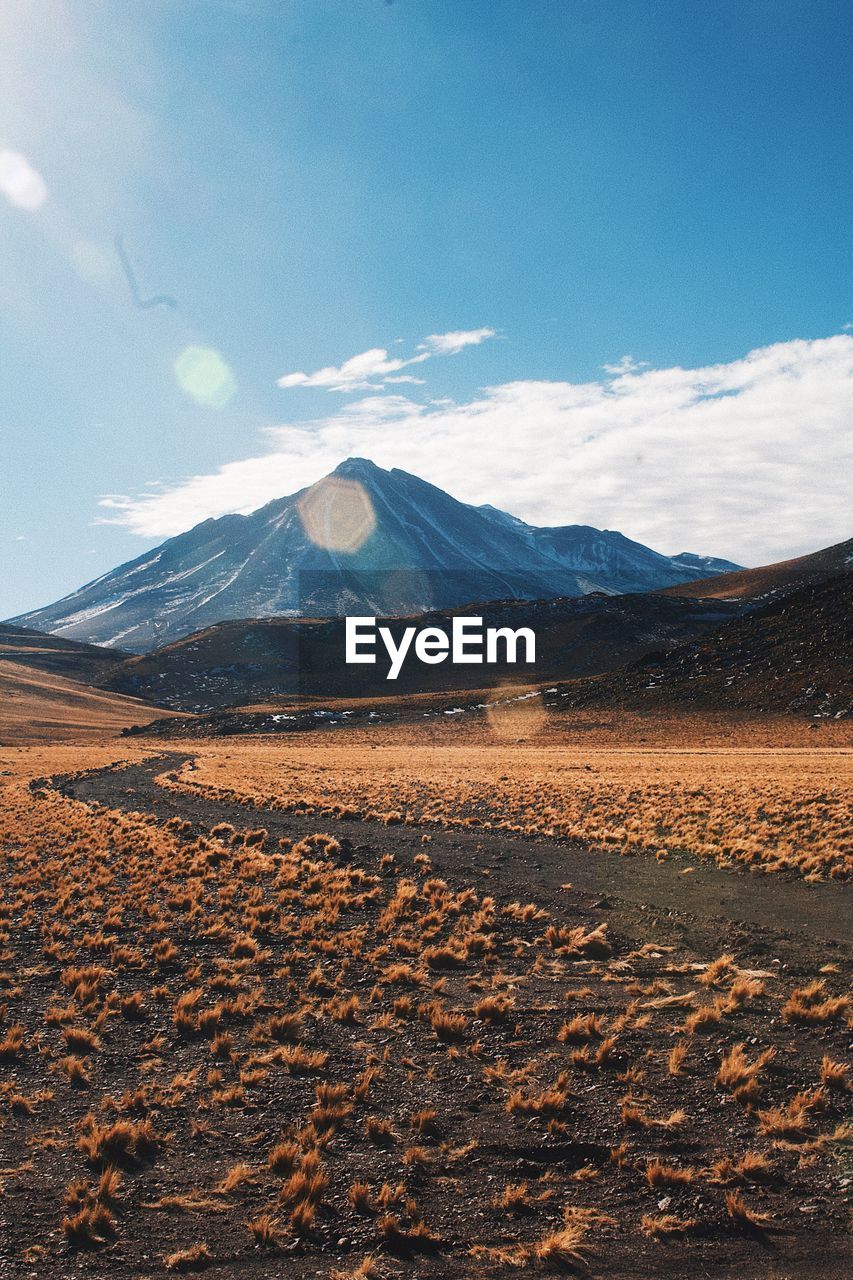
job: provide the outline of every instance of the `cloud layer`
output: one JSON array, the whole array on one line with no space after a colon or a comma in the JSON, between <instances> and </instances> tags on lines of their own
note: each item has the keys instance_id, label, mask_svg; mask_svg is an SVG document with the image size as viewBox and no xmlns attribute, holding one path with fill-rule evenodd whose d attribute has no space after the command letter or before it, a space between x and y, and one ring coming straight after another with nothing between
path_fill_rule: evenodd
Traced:
<instances>
[{"instance_id":1,"label":"cloud layer","mask_svg":"<svg viewBox=\"0 0 853 1280\"><path fill-rule=\"evenodd\" d=\"M668 554L686 550L721 555L753 566L848 538L853 410L853 337L843 334L820 340L796 340L759 349L730 363L695 369L640 367L628 359L606 369L603 377L590 382L516 381L488 388L466 403L444 400L418 404L401 393L373 394L321 419L268 429L265 452L137 497L105 498L110 517L149 539L175 534L209 516L248 511L318 479L351 454L370 457L381 466L408 469L469 503L491 503L538 525L581 523L617 529ZM374 386L364 369L385 380L403 366L378 349L362 356L362 385ZM440 335L450 345L463 335Z\"/></svg>"},{"instance_id":2,"label":"cloud layer","mask_svg":"<svg viewBox=\"0 0 853 1280\"><path fill-rule=\"evenodd\" d=\"M283 375L276 381L280 388L306 387L313 388L322 387L332 391L347 392L365 389L378 389L389 383L422 383L423 380L409 375L393 376L406 367L422 364L435 355L454 355L471 345L478 345L487 339L495 336L495 331L489 327L475 330L451 332L427 336L418 346L416 355L405 359L390 359L388 351L383 348L374 348L350 358L339 367L331 366L322 368L313 373L295 372Z\"/></svg>"}]
</instances>

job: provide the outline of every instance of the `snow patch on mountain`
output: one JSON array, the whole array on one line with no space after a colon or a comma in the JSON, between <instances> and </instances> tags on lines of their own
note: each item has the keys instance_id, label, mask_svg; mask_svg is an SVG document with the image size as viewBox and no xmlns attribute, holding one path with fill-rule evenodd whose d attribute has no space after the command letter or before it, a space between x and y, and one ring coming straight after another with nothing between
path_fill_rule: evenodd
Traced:
<instances>
[{"instance_id":1,"label":"snow patch on mountain","mask_svg":"<svg viewBox=\"0 0 853 1280\"><path fill-rule=\"evenodd\" d=\"M385 471L366 459L349 458L309 492L342 480L358 487L374 520L362 543L350 551L324 549L309 537L299 511L309 489L271 502L250 515L230 515L207 520L95 580L56 603L13 619L15 623L86 641L144 651L222 620L274 616L407 613L498 599L530 599L650 591L736 569L730 562L688 553L669 558L615 532L587 526L535 527L493 507L468 505L399 468ZM395 599L375 588L380 571L399 573L399 587ZM312 590L304 587L311 573Z\"/></svg>"}]
</instances>

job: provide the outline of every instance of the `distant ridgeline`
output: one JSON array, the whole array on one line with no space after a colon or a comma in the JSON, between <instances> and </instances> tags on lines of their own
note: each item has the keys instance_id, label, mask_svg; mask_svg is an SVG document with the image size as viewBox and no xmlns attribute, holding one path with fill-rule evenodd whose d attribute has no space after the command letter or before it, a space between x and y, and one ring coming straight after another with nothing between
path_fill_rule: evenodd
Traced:
<instances>
[{"instance_id":1,"label":"distant ridgeline","mask_svg":"<svg viewBox=\"0 0 853 1280\"><path fill-rule=\"evenodd\" d=\"M387 471L364 459L350 458L317 484L272 502L250 515L228 515L204 522L44 608L22 615L11 621L72 639L144 652L225 620L282 616L399 616L505 599L544 599L654 591L737 569L731 562L687 553L668 557L612 531L577 525L539 529L492 507L467 505L413 475L396 469Z\"/></svg>"}]
</instances>

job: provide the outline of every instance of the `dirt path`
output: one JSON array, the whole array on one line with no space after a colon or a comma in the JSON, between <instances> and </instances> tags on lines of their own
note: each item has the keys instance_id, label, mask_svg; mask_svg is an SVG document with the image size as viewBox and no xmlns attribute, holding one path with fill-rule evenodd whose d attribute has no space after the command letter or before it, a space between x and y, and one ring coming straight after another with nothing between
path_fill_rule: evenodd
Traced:
<instances>
[{"instance_id":1,"label":"dirt path","mask_svg":"<svg viewBox=\"0 0 853 1280\"><path fill-rule=\"evenodd\" d=\"M70 825L29 848L33 865L51 876L38 903L66 902L72 921L58 950L45 948L45 928L17 860L0 861L0 888L16 905L6 968L21 978L8 992L8 1018L54 1052L25 1053L5 1068L24 1101L32 1097L50 1141L37 1145L27 1111L0 1116L5 1178L0 1204L0 1275L32 1280L33 1222L53 1275L161 1279L164 1257L203 1240L217 1280L260 1275L327 1280L378 1249L379 1275L510 1280L514 1274L555 1275L561 1263L539 1248L573 1212L592 1215L590 1273L604 1280L842 1280L851 1261L843 1202L849 1171L841 1135L847 1097L817 1089L823 1057L840 1062L850 1035L841 1017L815 1028L790 1024L779 1014L787 994L832 962L827 990L842 991L847 958L845 889L669 859L592 852L576 844L481 831L423 828L286 813L163 788L156 777L192 759L178 752L53 783L62 793L114 809L192 824L174 844L153 840L145 822L115 824L68 805ZM107 1115L129 1102L148 1108L164 1139L153 1160L130 1163L117 1212L116 1238L100 1251L71 1249L59 1230L68 1180L82 1169L87 1114ZM311 1231L291 1234L281 1172L269 1165L268 1152L317 1120L321 1088L343 1088L351 1102L318 1157L328 1184ZM251 853L239 845L199 874L195 837L226 821L241 831L266 827L268 841L330 831L338 841L321 876L311 851L304 883L271 884L268 902ZM45 1017L68 993L69 961L116 948L83 1088L60 1078L67 1035ZM796 1141L779 1145L763 1134L755 1112L719 1086L720 1061L737 1044L765 1057L757 1105L785 1106L796 1097L821 1099ZM347 1192L357 1182L401 1192L435 1235L435 1249L384 1235L377 1214L357 1212ZM725 950L736 955L740 981L759 979L701 1033L683 1021L734 991L733 981L704 988L698 973ZM291 1072L271 1023L298 1012L297 1047L321 1060ZM286 1223L280 1247L268 1252L248 1242L247 1225L263 1209ZM372 888L324 917L344 862ZM382 923L403 874L423 890L389 934ZM756 1148L770 1157L759 1178L714 1172ZM287 904L281 918L257 917L251 924L262 944L246 955L245 912ZM188 982L218 1019L204 1028L185 1012ZM588 941L605 924L590 958L546 936L577 933ZM105 1012L107 999L141 996L142 1018ZM760 1217L737 1222L725 1198L732 1185ZM392 976L389 960L415 956L429 969ZM474 945L459 959L448 943L463 922ZM643 1231L667 1219L686 1233L657 1241ZM250 1175L216 1200L224 1173L237 1169ZM435 872L453 898L448 910L427 886ZM507 995L507 1014L489 1015L482 996ZM503 1193L520 1187L529 1203L508 1214ZM682 1176L650 1181L654 1160ZM473 921L492 897L488 935ZM369 1066L377 1069L358 1098L352 1087ZM549 911L547 923L536 911L499 908L533 902ZM198 916L187 911L186 878L192 879ZM676 1042L688 1056L670 1065ZM388 1131L370 1137L369 1120Z\"/></svg>"},{"instance_id":2,"label":"dirt path","mask_svg":"<svg viewBox=\"0 0 853 1280\"><path fill-rule=\"evenodd\" d=\"M849 955L850 895L840 883L808 884L803 881L702 864L688 855L675 855L660 863L648 856L625 857L554 839L509 837L505 834L430 828L429 853L437 874L488 879L497 902L533 898L543 906L567 907L566 883L572 886L572 905L584 912L605 908L612 928L640 941L682 944L698 951L733 949L739 957L778 963L793 973L813 971L817 957L824 964L831 954ZM204 832L223 820L241 828L263 825L273 837L302 836L325 828L359 846L393 848L399 857L409 861L423 849L421 828L401 826L390 829L377 822L336 820L229 803L165 789L154 781L158 774L179 769L190 757L182 753L170 753L115 772L100 771L61 787L65 793L120 809L147 811L163 821L179 815Z\"/></svg>"}]
</instances>

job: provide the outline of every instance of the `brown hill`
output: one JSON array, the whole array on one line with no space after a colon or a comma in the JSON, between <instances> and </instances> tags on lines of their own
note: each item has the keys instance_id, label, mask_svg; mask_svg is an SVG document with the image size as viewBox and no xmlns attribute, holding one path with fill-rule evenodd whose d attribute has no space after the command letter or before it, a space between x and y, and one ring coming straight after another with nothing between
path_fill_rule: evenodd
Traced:
<instances>
[{"instance_id":1,"label":"brown hill","mask_svg":"<svg viewBox=\"0 0 853 1280\"><path fill-rule=\"evenodd\" d=\"M128 727L147 723L164 713L144 704L140 700L93 688L58 675L25 666L18 662L0 660L0 745L66 741L85 742L115 734Z\"/></svg>"},{"instance_id":2,"label":"brown hill","mask_svg":"<svg viewBox=\"0 0 853 1280\"><path fill-rule=\"evenodd\" d=\"M86 683L97 683L130 656L126 651L82 643L39 631L0 622L0 661L14 663Z\"/></svg>"},{"instance_id":3,"label":"brown hill","mask_svg":"<svg viewBox=\"0 0 853 1280\"><path fill-rule=\"evenodd\" d=\"M784 593L738 617L694 643L679 646L665 653L650 654L622 671L564 686L566 708L605 705L655 711L673 706L693 706L718 710L807 715L816 720L845 717L853 712L853 572L849 572Z\"/></svg>"},{"instance_id":4,"label":"brown hill","mask_svg":"<svg viewBox=\"0 0 853 1280\"><path fill-rule=\"evenodd\" d=\"M103 682L106 687L178 710L205 712L302 696L327 698L378 697L481 687L506 681L529 683L589 675L611 670L653 649L659 651L697 637L731 617L738 607L726 602L666 598L659 595L639 594L618 596L590 595L578 598L536 601L506 601L383 621L397 637L406 625L433 626L448 631L456 614L481 616L486 627L530 627L536 632L536 666L423 664L411 658L395 682L386 680L387 662L380 646L377 665L345 665L344 620L279 618L224 622L114 668Z\"/></svg>"},{"instance_id":5,"label":"brown hill","mask_svg":"<svg viewBox=\"0 0 853 1280\"><path fill-rule=\"evenodd\" d=\"M853 565L853 538L844 542L801 557L756 568L742 570L667 588L660 593L664 595L707 599L746 601L760 599L782 591L818 582L843 573Z\"/></svg>"}]
</instances>

